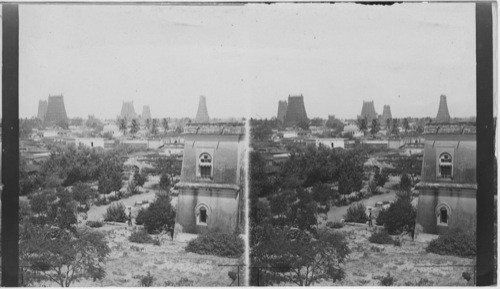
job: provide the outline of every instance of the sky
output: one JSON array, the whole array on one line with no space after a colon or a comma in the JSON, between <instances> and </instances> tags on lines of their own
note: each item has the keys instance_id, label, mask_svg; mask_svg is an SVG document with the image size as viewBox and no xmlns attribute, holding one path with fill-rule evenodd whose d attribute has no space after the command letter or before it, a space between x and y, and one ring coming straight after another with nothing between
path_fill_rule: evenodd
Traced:
<instances>
[{"instance_id":1,"label":"sky","mask_svg":"<svg viewBox=\"0 0 500 289\"><path fill-rule=\"evenodd\" d=\"M393 117L416 116L436 116L441 93L447 96L451 117L476 116L475 34L474 3L409 3L390 6L374 6L350 4L312 4L183 5L20 5L20 117L31 117L37 114L38 101L57 94L63 94L68 117L85 117L114 118L119 115L123 101L134 101L136 113L142 113L142 105L149 105L153 118L174 117L195 117L200 94L206 96L209 117L221 118L245 116L267 118L276 116L279 100L285 100L290 95L303 94L308 117L325 117L332 114L339 118L354 118L360 114L363 100L374 100L376 112L381 114L383 105L390 104Z\"/></svg>"}]
</instances>

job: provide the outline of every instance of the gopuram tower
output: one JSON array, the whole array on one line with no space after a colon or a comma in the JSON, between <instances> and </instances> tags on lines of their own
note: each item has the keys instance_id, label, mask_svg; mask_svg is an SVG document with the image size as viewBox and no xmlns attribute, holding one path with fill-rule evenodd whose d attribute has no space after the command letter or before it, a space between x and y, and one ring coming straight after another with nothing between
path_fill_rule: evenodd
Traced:
<instances>
[{"instance_id":1,"label":"gopuram tower","mask_svg":"<svg viewBox=\"0 0 500 289\"><path fill-rule=\"evenodd\" d=\"M199 104L198 109L195 120L195 123L209 123L210 121L206 104L206 100L205 96L200 96L199 99Z\"/></svg>"},{"instance_id":2,"label":"gopuram tower","mask_svg":"<svg viewBox=\"0 0 500 289\"><path fill-rule=\"evenodd\" d=\"M47 110L47 101L45 100L40 100L39 102L38 109L37 118L41 120L42 121L44 121Z\"/></svg>"},{"instance_id":3,"label":"gopuram tower","mask_svg":"<svg viewBox=\"0 0 500 289\"><path fill-rule=\"evenodd\" d=\"M441 95L440 98L440 102L438 112L436 118L436 123L449 123L451 122L451 118L448 109L447 104L447 100L445 95Z\"/></svg>"},{"instance_id":4,"label":"gopuram tower","mask_svg":"<svg viewBox=\"0 0 500 289\"><path fill-rule=\"evenodd\" d=\"M363 104L361 114L358 118L367 118L368 124L371 124L373 119L375 119L377 118L377 114L374 107L374 101L363 101Z\"/></svg>"},{"instance_id":5,"label":"gopuram tower","mask_svg":"<svg viewBox=\"0 0 500 289\"><path fill-rule=\"evenodd\" d=\"M277 118L281 123L282 125L284 122L287 109L287 101L285 100L281 101L279 101L278 107Z\"/></svg>"},{"instance_id":6,"label":"gopuram tower","mask_svg":"<svg viewBox=\"0 0 500 289\"><path fill-rule=\"evenodd\" d=\"M62 95L56 96L50 96L49 94L46 112L44 120L45 125L54 125L59 123L60 122L67 121L67 116L65 108L63 96Z\"/></svg>"},{"instance_id":7,"label":"gopuram tower","mask_svg":"<svg viewBox=\"0 0 500 289\"><path fill-rule=\"evenodd\" d=\"M142 115L141 117L144 121L145 119L149 119L153 118L151 116L150 107L145 105L144 107L143 105Z\"/></svg>"},{"instance_id":8,"label":"gopuram tower","mask_svg":"<svg viewBox=\"0 0 500 289\"><path fill-rule=\"evenodd\" d=\"M135 110L133 105L133 101L129 101L131 102L123 102L120 116L122 118L130 119L134 119L136 116Z\"/></svg>"},{"instance_id":9,"label":"gopuram tower","mask_svg":"<svg viewBox=\"0 0 500 289\"><path fill-rule=\"evenodd\" d=\"M298 96L288 96L288 102L286 112L284 119L284 127L288 127L296 125L302 121L308 121L306 110L305 108L303 94Z\"/></svg>"}]
</instances>

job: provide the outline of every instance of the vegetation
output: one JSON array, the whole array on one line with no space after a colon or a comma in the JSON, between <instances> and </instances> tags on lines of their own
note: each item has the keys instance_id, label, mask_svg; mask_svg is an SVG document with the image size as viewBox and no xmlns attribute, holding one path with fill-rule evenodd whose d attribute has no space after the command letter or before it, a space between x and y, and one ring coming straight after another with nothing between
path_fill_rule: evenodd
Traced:
<instances>
[{"instance_id":1,"label":"vegetation","mask_svg":"<svg viewBox=\"0 0 500 289\"><path fill-rule=\"evenodd\" d=\"M148 234L157 234L164 230L167 227L173 227L175 223L175 211L171 203L171 199L169 194L165 193L158 193L154 202L150 204L148 208L140 211L140 216L137 217L136 221L143 222L144 226Z\"/></svg>"},{"instance_id":2,"label":"vegetation","mask_svg":"<svg viewBox=\"0 0 500 289\"><path fill-rule=\"evenodd\" d=\"M132 278L139 279L139 285L142 287L152 287L155 280L155 277L148 271L146 275L137 275Z\"/></svg>"},{"instance_id":3,"label":"vegetation","mask_svg":"<svg viewBox=\"0 0 500 289\"><path fill-rule=\"evenodd\" d=\"M462 228L456 227L441 235L436 239L431 241L426 249L427 252L443 255L452 255L462 257L472 257L476 255L476 234L474 230L467 230Z\"/></svg>"},{"instance_id":4,"label":"vegetation","mask_svg":"<svg viewBox=\"0 0 500 289\"><path fill-rule=\"evenodd\" d=\"M346 222L362 223L366 223L369 219L366 213L366 208L364 204L362 203L356 203L351 205L348 209L346 214L344 217Z\"/></svg>"},{"instance_id":5,"label":"vegetation","mask_svg":"<svg viewBox=\"0 0 500 289\"><path fill-rule=\"evenodd\" d=\"M126 210L124 205L122 204L124 203L115 203L108 207L108 208L104 216L104 221L121 222L123 223L127 221L128 217L125 210Z\"/></svg>"},{"instance_id":6,"label":"vegetation","mask_svg":"<svg viewBox=\"0 0 500 289\"><path fill-rule=\"evenodd\" d=\"M393 276L392 277L388 271L387 276L381 278L380 281L380 285L383 286L392 286L394 284L395 280L395 278Z\"/></svg>"},{"instance_id":7,"label":"vegetation","mask_svg":"<svg viewBox=\"0 0 500 289\"><path fill-rule=\"evenodd\" d=\"M155 241L145 230L136 230L135 232L134 230L129 238L130 243L131 242L145 244L149 243L151 244L155 243L156 239Z\"/></svg>"},{"instance_id":8,"label":"vegetation","mask_svg":"<svg viewBox=\"0 0 500 289\"><path fill-rule=\"evenodd\" d=\"M330 221L326 223L326 226L330 228L336 229L341 228L343 228L345 224L341 222L335 221L334 222Z\"/></svg>"},{"instance_id":9,"label":"vegetation","mask_svg":"<svg viewBox=\"0 0 500 289\"><path fill-rule=\"evenodd\" d=\"M98 228L103 226L103 223L99 221L94 221L90 220L86 222L86 225L92 228Z\"/></svg>"},{"instance_id":10,"label":"vegetation","mask_svg":"<svg viewBox=\"0 0 500 289\"><path fill-rule=\"evenodd\" d=\"M375 232L369 237L369 241L372 243L381 244L395 244L395 242L391 236L384 230L380 230Z\"/></svg>"},{"instance_id":11,"label":"vegetation","mask_svg":"<svg viewBox=\"0 0 500 289\"><path fill-rule=\"evenodd\" d=\"M136 185L142 187L144 185L148 178L146 174L136 171L134 174L133 179Z\"/></svg>"},{"instance_id":12,"label":"vegetation","mask_svg":"<svg viewBox=\"0 0 500 289\"><path fill-rule=\"evenodd\" d=\"M405 231L409 233L413 236L414 232L416 217L416 210L411 203L410 199L404 198L399 198L386 210L382 210L379 214L377 220L377 224L383 224L388 233L392 235L401 233Z\"/></svg>"},{"instance_id":13,"label":"vegetation","mask_svg":"<svg viewBox=\"0 0 500 289\"><path fill-rule=\"evenodd\" d=\"M215 233L208 233L200 235L195 239L191 240L188 244L185 249L186 251L203 255L213 255L222 257L239 258L244 251L244 242L239 236L235 234Z\"/></svg>"}]
</instances>

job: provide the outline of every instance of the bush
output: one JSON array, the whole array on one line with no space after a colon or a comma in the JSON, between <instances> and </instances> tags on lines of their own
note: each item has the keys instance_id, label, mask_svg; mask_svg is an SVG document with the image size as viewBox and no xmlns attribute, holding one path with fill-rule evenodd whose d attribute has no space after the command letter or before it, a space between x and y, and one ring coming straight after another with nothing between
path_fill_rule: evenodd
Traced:
<instances>
[{"instance_id":1,"label":"bush","mask_svg":"<svg viewBox=\"0 0 500 289\"><path fill-rule=\"evenodd\" d=\"M441 235L436 239L431 241L426 249L427 252L434 253L442 255L450 255L462 257L471 257L476 255L476 235L474 231L467 231L461 228L454 228L442 235Z\"/></svg>"},{"instance_id":2,"label":"bush","mask_svg":"<svg viewBox=\"0 0 500 289\"><path fill-rule=\"evenodd\" d=\"M104 220L106 221L121 222L126 222L128 218L126 213L125 210L125 206L121 203L116 203L118 204L114 204L109 207L108 208L106 213L104 216Z\"/></svg>"},{"instance_id":3,"label":"bush","mask_svg":"<svg viewBox=\"0 0 500 289\"><path fill-rule=\"evenodd\" d=\"M132 278L139 279L139 283L141 287L150 287L152 286L155 279L148 270L147 275L137 275Z\"/></svg>"},{"instance_id":4,"label":"bush","mask_svg":"<svg viewBox=\"0 0 500 289\"><path fill-rule=\"evenodd\" d=\"M383 226L388 216L387 209L381 209L378 214L377 218L376 219L376 225L381 226Z\"/></svg>"},{"instance_id":5,"label":"bush","mask_svg":"<svg viewBox=\"0 0 500 289\"><path fill-rule=\"evenodd\" d=\"M338 228L342 228L344 227L344 223L336 221L333 222L331 221L327 222L326 225L327 227L336 229Z\"/></svg>"},{"instance_id":6,"label":"bush","mask_svg":"<svg viewBox=\"0 0 500 289\"><path fill-rule=\"evenodd\" d=\"M398 199L387 209L386 213L382 211L379 215L377 219L377 224L379 221L383 223L385 228L389 234L393 235L403 233L401 232L406 231L413 235L414 230L415 226L416 216L416 210L411 203L410 199Z\"/></svg>"},{"instance_id":7,"label":"bush","mask_svg":"<svg viewBox=\"0 0 500 289\"><path fill-rule=\"evenodd\" d=\"M381 173L377 172L374 176L374 179L373 179L377 187L378 186L383 187L388 180L388 175L385 170L381 170L383 171Z\"/></svg>"},{"instance_id":8,"label":"bush","mask_svg":"<svg viewBox=\"0 0 500 289\"><path fill-rule=\"evenodd\" d=\"M134 174L134 178L133 176L134 181L137 185L142 187L147 180L147 175L144 173L139 173L137 170Z\"/></svg>"},{"instance_id":9,"label":"bush","mask_svg":"<svg viewBox=\"0 0 500 289\"><path fill-rule=\"evenodd\" d=\"M362 203L358 203L351 205L348 209L346 215L344 215L344 218L346 222L365 223L369 220L369 219L365 212L366 212L366 208L364 204Z\"/></svg>"},{"instance_id":10,"label":"bush","mask_svg":"<svg viewBox=\"0 0 500 289\"><path fill-rule=\"evenodd\" d=\"M161 232L166 226L173 227L175 222L175 212L170 202L172 200L168 194L157 194L156 200L142 213L139 219L144 225L144 227L149 234L156 234ZM137 224L137 218L136 221Z\"/></svg>"},{"instance_id":11,"label":"bush","mask_svg":"<svg viewBox=\"0 0 500 289\"><path fill-rule=\"evenodd\" d=\"M147 213L147 210L143 208L141 208L138 213L135 220L135 224L138 225L143 225L144 223L145 218Z\"/></svg>"},{"instance_id":12,"label":"bush","mask_svg":"<svg viewBox=\"0 0 500 289\"><path fill-rule=\"evenodd\" d=\"M381 286L391 286L393 285L395 281L394 277L389 274L391 273L387 273L387 276L381 278L380 283Z\"/></svg>"},{"instance_id":13,"label":"bush","mask_svg":"<svg viewBox=\"0 0 500 289\"><path fill-rule=\"evenodd\" d=\"M130 195L134 195L141 194L141 192L137 187L136 182L133 180L128 182L127 190Z\"/></svg>"},{"instance_id":14,"label":"bush","mask_svg":"<svg viewBox=\"0 0 500 289\"><path fill-rule=\"evenodd\" d=\"M368 240L372 243L381 244L395 244L395 242L389 234L384 230L380 230L375 232L370 236Z\"/></svg>"},{"instance_id":15,"label":"bush","mask_svg":"<svg viewBox=\"0 0 500 289\"><path fill-rule=\"evenodd\" d=\"M103 223L99 221L92 221L90 220L86 222L86 225L93 228L98 228L103 226Z\"/></svg>"},{"instance_id":16,"label":"bush","mask_svg":"<svg viewBox=\"0 0 500 289\"><path fill-rule=\"evenodd\" d=\"M203 255L213 255L217 256L226 257L236 258L243 254L244 250L244 241L235 234L215 233L209 233L207 234L200 235L195 239L191 240L186 247L186 252L191 252Z\"/></svg>"},{"instance_id":17,"label":"bush","mask_svg":"<svg viewBox=\"0 0 500 289\"><path fill-rule=\"evenodd\" d=\"M138 230L133 232L129 238L130 243L131 242L144 244L153 243L154 243L154 239L144 230Z\"/></svg>"}]
</instances>

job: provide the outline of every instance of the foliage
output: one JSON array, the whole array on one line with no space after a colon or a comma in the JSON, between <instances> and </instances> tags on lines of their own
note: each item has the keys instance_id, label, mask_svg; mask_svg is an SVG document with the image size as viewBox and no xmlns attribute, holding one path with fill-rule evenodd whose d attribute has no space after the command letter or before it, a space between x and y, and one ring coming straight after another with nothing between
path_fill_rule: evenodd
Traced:
<instances>
[{"instance_id":1,"label":"foliage","mask_svg":"<svg viewBox=\"0 0 500 289\"><path fill-rule=\"evenodd\" d=\"M144 230L136 230L135 232L134 230L129 238L130 243L131 242L138 243L154 243L154 239Z\"/></svg>"},{"instance_id":2,"label":"foliage","mask_svg":"<svg viewBox=\"0 0 500 289\"><path fill-rule=\"evenodd\" d=\"M316 118L311 119L310 124L311 126L315 126L319 127L323 126L324 122L325 123L324 119L318 117L314 117Z\"/></svg>"},{"instance_id":3,"label":"foliage","mask_svg":"<svg viewBox=\"0 0 500 289\"><path fill-rule=\"evenodd\" d=\"M362 203L355 203L350 206L347 211L346 215L344 215L345 222L365 223L370 220L369 219L366 213L366 208L364 204Z\"/></svg>"},{"instance_id":4,"label":"foliage","mask_svg":"<svg viewBox=\"0 0 500 289\"><path fill-rule=\"evenodd\" d=\"M274 225L280 227L287 226L297 227L303 230L310 230L318 223L318 205L313 199L310 193L301 188L295 190L291 189L284 190L269 197L269 202L271 213L275 216L269 221Z\"/></svg>"},{"instance_id":5,"label":"foliage","mask_svg":"<svg viewBox=\"0 0 500 289\"><path fill-rule=\"evenodd\" d=\"M121 179L123 162L115 155L106 155L101 166L99 170L98 186L98 190L100 194L108 194L114 191L119 191L122 186L122 181Z\"/></svg>"},{"instance_id":6,"label":"foliage","mask_svg":"<svg viewBox=\"0 0 500 289\"><path fill-rule=\"evenodd\" d=\"M296 284L300 286L310 286L321 280L331 280L334 282L343 279L345 276L343 265L347 256L350 252L344 235L339 233L326 230L319 231L314 237L309 233L305 231L285 228L281 229L277 228L268 227L263 229L266 233L264 238L255 246L252 249L252 262L255 266L268 267L274 268L265 276L260 281L258 285L271 285L283 282Z\"/></svg>"},{"instance_id":7,"label":"foliage","mask_svg":"<svg viewBox=\"0 0 500 289\"><path fill-rule=\"evenodd\" d=\"M377 119L373 119L372 121L371 129L370 130L370 134L371 132L372 136L375 136L380 130L380 124L378 120Z\"/></svg>"},{"instance_id":8,"label":"foliage","mask_svg":"<svg viewBox=\"0 0 500 289\"><path fill-rule=\"evenodd\" d=\"M194 285L194 281L184 277L181 277L178 281L174 282L170 281L165 281L164 284L165 287L191 287Z\"/></svg>"},{"instance_id":9,"label":"foliage","mask_svg":"<svg viewBox=\"0 0 500 289\"><path fill-rule=\"evenodd\" d=\"M388 180L388 175L385 171L385 170L380 171L382 172L376 172L376 174L374 176L374 180L376 185L382 187L383 187Z\"/></svg>"},{"instance_id":10,"label":"foliage","mask_svg":"<svg viewBox=\"0 0 500 289\"><path fill-rule=\"evenodd\" d=\"M200 235L195 239L191 240L188 244L185 249L187 252L191 252L203 255L213 255L223 257L238 258L244 251L244 242L239 236L235 234L215 233L209 233Z\"/></svg>"},{"instance_id":11,"label":"foliage","mask_svg":"<svg viewBox=\"0 0 500 289\"><path fill-rule=\"evenodd\" d=\"M133 179L136 185L143 187L142 186L144 185L148 178L146 174L136 171L134 174Z\"/></svg>"},{"instance_id":12,"label":"foliage","mask_svg":"<svg viewBox=\"0 0 500 289\"><path fill-rule=\"evenodd\" d=\"M391 128L391 132L389 132L393 135L398 135L399 133L399 120L395 118L393 118L392 121Z\"/></svg>"},{"instance_id":13,"label":"foliage","mask_svg":"<svg viewBox=\"0 0 500 289\"><path fill-rule=\"evenodd\" d=\"M441 235L436 239L431 241L426 249L427 252L443 255L450 255L462 257L472 257L476 255L476 232L473 230L467 230L463 228L458 227L450 229L447 233Z\"/></svg>"},{"instance_id":14,"label":"foliage","mask_svg":"<svg viewBox=\"0 0 500 289\"><path fill-rule=\"evenodd\" d=\"M127 131L127 119L125 118L122 118L118 119L118 124L117 122L119 129L119 130L123 132L123 135L125 135Z\"/></svg>"},{"instance_id":15,"label":"foliage","mask_svg":"<svg viewBox=\"0 0 500 289\"><path fill-rule=\"evenodd\" d=\"M125 206L121 203L116 203L109 206L104 216L104 221L121 222L123 223L127 221L128 217L125 210L126 210Z\"/></svg>"},{"instance_id":16,"label":"foliage","mask_svg":"<svg viewBox=\"0 0 500 289\"><path fill-rule=\"evenodd\" d=\"M368 129L368 120L366 116L363 118L361 118L357 120L357 125L359 130L363 132L363 134L366 134L366 132Z\"/></svg>"},{"instance_id":17,"label":"foliage","mask_svg":"<svg viewBox=\"0 0 500 289\"><path fill-rule=\"evenodd\" d=\"M152 133L155 137L158 133L159 122L156 118L152 120L151 127L151 135Z\"/></svg>"},{"instance_id":18,"label":"foliage","mask_svg":"<svg viewBox=\"0 0 500 289\"><path fill-rule=\"evenodd\" d=\"M44 225L51 225L63 229L74 231L77 223L76 210L76 203L73 199L71 193L65 189L59 188L56 193L52 190L45 190L39 193L30 196L30 203L31 209L35 214L30 217L31 221L37 224Z\"/></svg>"},{"instance_id":19,"label":"foliage","mask_svg":"<svg viewBox=\"0 0 500 289\"><path fill-rule=\"evenodd\" d=\"M163 118L162 121L162 126L164 130L164 133L166 133L169 128L169 124L167 119L165 118Z\"/></svg>"},{"instance_id":20,"label":"foliage","mask_svg":"<svg viewBox=\"0 0 500 289\"><path fill-rule=\"evenodd\" d=\"M139 279L139 285L142 287L152 287L154 282L156 278L148 271L146 275L137 275L132 278Z\"/></svg>"},{"instance_id":21,"label":"foliage","mask_svg":"<svg viewBox=\"0 0 500 289\"><path fill-rule=\"evenodd\" d=\"M326 226L330 228L336 229L339 228L343 228L345 224L343 222L335 221L330 221L326 223Z\"/></svg>"},{"instance_id":22,"label":"foliage","mask_svg":"<svg viewBox=\"0 0 500 289\"><path fill-rule=\"evenodd\" d=\"M368 240L372 243L381 244L394 244L394 241L390 235L384 230L380 230L373 233L372 234L369 238Z\"/></svg>"},{"instance_id":23,"label":"foliage","mask_svg":"<svg viewBox=\"0 0 500 289\"><path fill-rule=\"evenodd\" d=\"M401 233L405 231L413 234L415 226L416 216L416 210L411 203L409 199L404 198L404 199L399 198L385 211L381 211L377 219L377 223L383 224L388 233L392 235Z\"/></svg>"},{"instance_id":24,"label":"foliage","mask_svg":"<svg viewBox=\"0 0 500 289\"><path fill-rule=\"evenodd\" d=\"M410 194L412 186L411 183L411 181L407 174L403 174L401 177L399 185L399 194L396 195L400 198L410 198Z\"/></svg>"},{"instance_id":25,"label":"foliage","mask_svg":"<svg viewBox=\"0 0 500 289\"><path fill-rule=\"evenodd\" d=\"M345 195L355 191L359 191L362 187L363 169L363 164L364 162L362 156L354 151L348 151L342 161L339 168L339 193Z\"/></svg>"},{"instance_id":26,"label":"foliage","mask_svg":"<svg viewBox=\"0 0 500 289\"><path fill-rule=\"evenodd\" d=\"M264 197L269 195L273 192L274 188L273 184L268 176L267 176L265 167L266 165L264 160L261 154L257 151L250 151L250 170L249 174L250 180L249 179L251 189L251 193L256 195L260 197Z\"/></svg>"},{"instance_id":27,"label":"foliage","mask_svg":"<svg viewBox=\"0 0 500 289\"><path fill-rule=\"evenodd\" d=\"M280 121L274 120L266 120L268 119L260 120L252 119L250 120L251 128L250 132L251 134L251 140L254 141L265 141L269 140L272 135L272 129L274 128L278 128L278 122Z\"/></svg>"},{"instance_id":28,"label":"foliage","mask_svg":"<svg viewBox=\"0 0 500 289\"><path fill-rule=\"evenodd\" d=\"M383 286L392 286L394 284L395 280L393 276L392 277L388 271L387 276L381 278L380 281L380 285Z\"/></svg>"},{"instance_id":29,"label":"foliage","mask_svg":"<svg viewBox=\"0 0 500 289\"><path fill-rule=\"evenodd\" d=\"M168 192L171 185L170 177L166 174L162 174L160 178L159 187L161 191Z\"/></svg>"},{"instance_id":30,"label":"foliage","mask_svg":"<svg viewBox=\"0 0 500 289\"><path fill-rule=\"evenodd\" d=\"M333 134L336 135L340 134L343 130L344 126L343 122L337 119L329 118L326 123L325 125L333 130Z\"/></svg>"},{"instance_id":31,"label":"foliage","mask_svg":"<svg viewBox=\"0 0 500 289\"><path fill-rule=\"evenodd\" d=\"M85 205L90 206L91 201L98 196L97 191L94 189L89 185L84 183L79 182L74 185L72 189L73 199L78 202L82 205Z\"/></svg>"},{"instance_id":32,"label":"foliage","mask_svg":"<svg viewBox=\"0 0 500 289\"><path fill-rule=\"evenodd\" d=\"M171 199L168 193L158 193L155 200L149 207L141 213L140 220L144 222L144 227L149 234L156 234L161 232L166 226L173 227L175 222L175 211L171 203Z\"/></svg>"},{"instance_id":33,"label":"foliage","mask_svg":"<svg viewBox=\"0 0 500 289\"><path fill-rule=\"evenodd\" d=\"M407 134L407 133L410 128L409 122L407 118L404 118L403 120L403 124L402 124L405 131L405 134Z\"/></svg>"},{"instance_id":34,"label":"foliage","mask_svg":"<svg viewBox=\"0 0 500 289\"><path fill-rule=\"evenodd\" d=\"M94 221L90 220L86 222L86 225L92 228L98 228L103 226L103 222L99 221Z\"/></svg>"},{"instance_id":35,"label":"foliage","mask_svg":"<svg viewBox=\"0 0 500 289\"><path fill-rule=\"evenodd\" d=\"M309 121L305 120L301 120L297 123L297 127L303 130L309 130Z\"/></svg>"},{"instance_id":36,"label":"foliage","mask_svg":"<svg viewBox=\"0 0 500 289\"><path fill-rule=\"evenodd\" d=\"M130 128L130 132L134 137L135 135L140 129L140 125L138 120L136 119L132 119Z\"/></svg>"},{"instance_id":37,"label":"foliage","mask_svg":"<svg viewBox=\"0 0 500 289\"><path fill-rule=\"evenodd\" d=\"M110 254L110 249L107 244L105 237L102 233L83 228L79 228L77 232L73 233L63 229L47 226L36 226L26 223L21 227L20 238L20 261L24 264L29 264L31 270L38 272L43 278L57 283L62 287L68 287L73 283L80 280L92 278L102 280L105 276L104 264L106 256Z\"/></svg>"}]
</instances>

